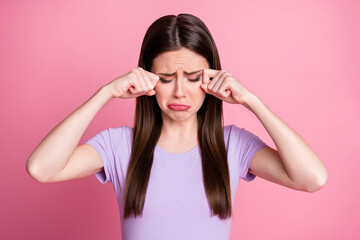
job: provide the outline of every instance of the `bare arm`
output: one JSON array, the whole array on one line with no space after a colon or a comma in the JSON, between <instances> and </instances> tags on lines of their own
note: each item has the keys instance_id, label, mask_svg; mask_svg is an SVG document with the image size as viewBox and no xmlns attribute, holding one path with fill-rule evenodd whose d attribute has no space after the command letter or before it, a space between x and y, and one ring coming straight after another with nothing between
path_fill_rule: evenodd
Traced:
<instances>
[{"instance_id":1,"label":"bare arm","mask_svg":"<svg viewBox=\"0 0 360 240\"><path fill-rule=\"evenodd\" d=\"M307 143L292 129L269 109L259 98L251 93L244 105L256 115L267 131L276 145L277 151L270 148L265 148L256 153L250 165L250 172L258 176L273 182L298 190L313 192L323 187L327 181L327 171L319 158Z\"/></svg>"},{"instance_id":2,"label":"bare arm","mask_svg":"<svg viewBox=\"0 0 360 240\"><path fill-rule=\"evenodd\" d=\"M146 71L141 68L137 68L132 70L99 89L94 95L62 121L42 140L29 157L26 163L26 169L30 176L40 182L46 182L63 181L86 176L99 171L103 168L103 164L99 155L96 150L87 144L77 146L83 134L90 123L97 113L107 102L116 97L123 98L131 98L143 95L147 95L151 96L155 93L153 89L157 82L158 76Z\"/></svg>"},{"instance_id":3,"label":"bare arm","mask_svg":"<svg viewBox=\"0 0 360 240\"><path fill-rule=\"evenodd\" d=\"M26 167L29 174L37 180L41 182L46 182L65 168L71 156L78 144L84 132L94 117L98 112L112 97L111 93L106 86L96 92L93 96L62 121L52 130L48 134L35 149L27 160Z\"/></svg>"},{"instance_id":4,"label":"bare arm","mask_svg":"<svg viewBox=\"0 0 360 240\"><path fill-rule=\"evenodd\" d=\"M202 87L206 93L211 94L226 102L234 104L241 104L254 113L263 125L273 140L278 150L266 147L258 151L253 158L251 162L249 171L255 175L270 181L293 189L311 192L318 190L326 184L328 177L327 171L319 158L311 148L300 136L278 117L256 96L246 88L228 72L224 70L205 69L204 72Z\"/></svg>"}]
</instances>

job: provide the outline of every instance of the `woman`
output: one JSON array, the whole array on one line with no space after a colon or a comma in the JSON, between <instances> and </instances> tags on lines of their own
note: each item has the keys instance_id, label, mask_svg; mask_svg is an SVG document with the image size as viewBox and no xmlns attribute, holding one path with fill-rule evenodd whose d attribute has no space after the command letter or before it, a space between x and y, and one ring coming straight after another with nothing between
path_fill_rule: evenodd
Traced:
<instances>
[{"instance_id":1,"label":"woman","mask_svg":"<svg viewBox=\"0 0 360 240\"><path fill-rule=\"evenodd\" d=\"M51 131L37 147L27 161L27 170L30 175L40 182L55 182L73 179L95 174L102 183L111 181L117 196L121 219L123 239L229 239L230 233L232 207L239 178L251 181L257 176L292 189L313 192L324 186L327 180L327 171L317 156L304 140L265 106L260 99L246 88L228 72L221 69L219 55L214 41L208 29L200 19L190 14L179 14L178 16L170 15L159 18L148 29L143 41L138 66L127 73L100 88L93 96ZM85 130L101 107L113 98L132 98L136 96L136 111L134 129L127 126L107 129L99 133L84 144L77 146ZM275 143L277 150L269 147L255 135L234 125L222 127L222 101L245 106L257 116Z\"/></svg>"}]
</instances>

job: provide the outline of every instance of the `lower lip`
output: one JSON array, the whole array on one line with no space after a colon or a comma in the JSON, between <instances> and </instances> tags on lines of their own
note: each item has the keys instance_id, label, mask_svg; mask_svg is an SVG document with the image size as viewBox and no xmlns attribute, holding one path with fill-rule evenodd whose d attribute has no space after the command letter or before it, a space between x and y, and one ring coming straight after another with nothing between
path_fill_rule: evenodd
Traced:
<instances>
[{"instance_id":1,"label":"lower lip","mask_svg":"<svg viewBox=\"0 0 360 240\"><path fill-rule=\"evenodd\" d=\"M190 107L191 106L177 105L169 105L169 107L171 110L180 111L185 111L189 109Z\"/></svg>"}]
</instances>

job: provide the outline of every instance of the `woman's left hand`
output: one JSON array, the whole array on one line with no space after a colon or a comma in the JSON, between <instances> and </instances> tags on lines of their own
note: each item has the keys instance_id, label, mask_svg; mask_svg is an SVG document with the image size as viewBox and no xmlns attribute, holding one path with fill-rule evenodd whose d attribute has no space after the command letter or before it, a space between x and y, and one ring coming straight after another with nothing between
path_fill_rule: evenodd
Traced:
<instances>
[{"instance_id":1,"label":"woman's left hand","mask_svg":"<svg viewBox=\"0 0 360 240\"><path fill-rule=\"evenodd\" d=\"M209 94L213 95L222 100L229 103L236 104L246 104L247 97L252 93L246 88L228 72L226 70L204 69L203 71L202 82L201 86L204 91ZM212 80L209 79L212 78Z\"/></svg>"}]
</instances>

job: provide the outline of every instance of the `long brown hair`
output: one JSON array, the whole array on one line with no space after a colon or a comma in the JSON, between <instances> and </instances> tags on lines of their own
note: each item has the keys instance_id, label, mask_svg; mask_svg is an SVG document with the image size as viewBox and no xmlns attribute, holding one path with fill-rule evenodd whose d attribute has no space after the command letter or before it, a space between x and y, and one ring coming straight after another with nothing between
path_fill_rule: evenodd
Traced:
<instances>
[{"instance_id":1,"label":"long brown hair","mask_svg":"<svg viewBox=\"0 0 360 240\"><path fill-rule=\"evenodd\" d=\"M201 154L203 174L203 181L209 205L213 215L217 215L221 220L230 217L232 213L231 194L229 174L223 131L222 101L207 93L203 104L197 113L198 127L198 138ZM129 217L133 211L135 216L142 215L149 179L153 162L153 154L162 129L162 115L155 96L140 96L136 100L135 122L133 132L133 141L131 155L126 178L124 213L124 218ZM221 66L218 51L212 36L203 21L190 14L179 14L178 16L172 15L163 16L152 23L145 35L142 45L138 65L147 71L151 71L152 64L155 57L164 52L177 50L183 47L187 48L206 58L211 69L221 70Z\"/></svg>"}]
</instances>

